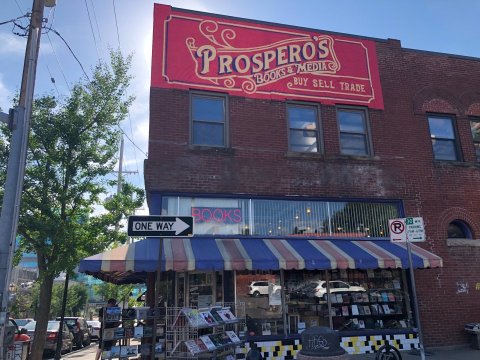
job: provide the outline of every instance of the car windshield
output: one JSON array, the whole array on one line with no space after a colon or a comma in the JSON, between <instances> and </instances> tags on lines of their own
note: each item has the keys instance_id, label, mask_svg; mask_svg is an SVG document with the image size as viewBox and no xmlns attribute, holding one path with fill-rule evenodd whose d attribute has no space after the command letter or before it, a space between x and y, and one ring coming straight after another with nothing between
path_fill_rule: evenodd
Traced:
<instances>
[{"instance_id":1,"label":"car windshield","mask_svg":"<svg viewBox=\"0 0 480 360\"><path fill-rule=\"evenodd\" d=\"M100 327L101 324L100 321L87 321L87 324L92 326L95 327Z\"/></svg>"},{"instance_id":2,"label":"car windshield","mask_svg":"<svg viewBox=\"0 0 480 360\"><path fill-rule=\"evenodd\" d=\"M30 330L35 330L36 322L37 321L32 321L30 322L25 325L25 329Z\"/></svg>"},{"instance_id":3,"label":"car windshield","mask_svg":"<svg viewBox=\"0 0 480 360\"><path fill-rule=\"evenodd\" d=\"M59 321L49 321L47 327L47 331L58 331L59 327Z\"/></svg>"},{"instance_id":4,"label":"car windshield","mask_svg":"<svg viewBox=\"0 0 480 360\"><path fill-rule=\"evenodd\" d=\"M15 323L16 322L18 326L22 326L22 327L26 325L29 321L30 320L24 319L15 319Z\"/></svg>"}]
</instances>

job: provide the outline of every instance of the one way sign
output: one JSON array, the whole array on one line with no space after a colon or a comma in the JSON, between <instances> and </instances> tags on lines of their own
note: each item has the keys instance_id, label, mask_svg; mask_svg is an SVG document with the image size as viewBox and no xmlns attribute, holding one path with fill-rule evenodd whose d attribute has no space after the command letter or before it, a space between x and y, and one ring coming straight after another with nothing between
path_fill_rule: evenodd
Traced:
<instances>
[{"instance_id":1,"label":"one way sign","mask_svg":"<svg viewBox=\"0 0 480 360\"><path fill-rule=\"evenodd\" d=\"M189 216L129 216L128 221L128 236L160 237L188 237L193 236L193 217Z\"/></svg>"}]
</instances>

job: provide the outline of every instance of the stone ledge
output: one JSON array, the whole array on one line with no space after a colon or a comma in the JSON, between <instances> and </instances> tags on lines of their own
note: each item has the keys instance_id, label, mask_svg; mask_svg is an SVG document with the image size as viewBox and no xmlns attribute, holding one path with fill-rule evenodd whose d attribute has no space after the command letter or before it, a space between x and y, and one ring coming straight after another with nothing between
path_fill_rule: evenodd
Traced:
<instances>
[{"instance_id":1,"label":"stone ledge","mask_svg":"<svg viewBox=\"0 0 480 360\"><path fill-rule=\"evenodd\" d=\"M480 239L447 239L447 246L452 247L464 246L467 247L480 247Z\"/></svg>"}]
</instances>

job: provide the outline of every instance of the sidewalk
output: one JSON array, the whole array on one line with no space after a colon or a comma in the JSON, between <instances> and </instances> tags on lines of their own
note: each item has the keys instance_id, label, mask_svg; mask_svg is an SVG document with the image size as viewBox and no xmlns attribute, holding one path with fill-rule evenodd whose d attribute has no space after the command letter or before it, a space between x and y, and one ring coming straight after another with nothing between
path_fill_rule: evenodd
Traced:
<instances>
[{"instance_id":1,"label":"sidewalk","mask_svg":"<svg viewBox=\"0 0 480 360\"><path fill-rule=\"evenodd\" d=\"M480 350L474 349L470 347L464 346L460 347L451 348L453 347L437 348L427 349L425 355L426 360L480 360ZM420 351L401 351L402 360L421 360ZM363 354L361 355L350 355L351 360L375 360L375 354Z\"/></svg>"}]
</instances>

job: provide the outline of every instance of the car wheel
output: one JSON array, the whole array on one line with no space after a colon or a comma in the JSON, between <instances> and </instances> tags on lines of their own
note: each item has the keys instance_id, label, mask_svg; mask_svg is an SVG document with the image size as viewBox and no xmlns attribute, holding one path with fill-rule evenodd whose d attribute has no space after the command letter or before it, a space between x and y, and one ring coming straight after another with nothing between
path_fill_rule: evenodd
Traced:
<instances>
[{"instance_id":1,"label":"car wheel","mask_svg":"<svg viewBox=\"0 0 480 360\"><path fill-rule=\"evenodd\" d=\"M91 342L91 339L89 335L87 338L87 340L82 344L85 346L89 346Z\"/></svg>"},{"instance_id":2,"label":"car wheel","mask_svg":"<svg viewBox=\"0 0 480 360\"><path fill-rule=\"evenodd\" d=\"M259 291L255 291L253 294L254 297L259 297L260 296L260 292Z\"/></svg>"}]
</instances>

